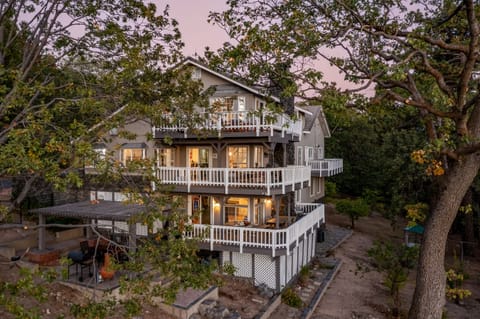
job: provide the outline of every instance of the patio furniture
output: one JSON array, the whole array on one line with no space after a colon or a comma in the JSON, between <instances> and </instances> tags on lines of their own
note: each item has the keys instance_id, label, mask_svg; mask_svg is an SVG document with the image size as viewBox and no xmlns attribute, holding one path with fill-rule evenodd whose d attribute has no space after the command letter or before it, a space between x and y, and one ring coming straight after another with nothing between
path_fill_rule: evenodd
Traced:
<instances>
[{"instance_id":1,"label":"patio furniture","mask_svg":"<svg viewBox=\"0 0 480 319\"><path fill-rule=\"evenodd\" d=\"M88 269L89 278L93 276L92 268L94 260L94 252L88 244L88 241L81 241L80 244L80 251L69 252L68 257L73 262L68 265L68 277L70 277L70 268L75 265L76 272L74 273L79 274L79 266L80 268L80 275L78 279L81 283L84 280L83 275L84 269Z\"/></svg>"}]
</instances>

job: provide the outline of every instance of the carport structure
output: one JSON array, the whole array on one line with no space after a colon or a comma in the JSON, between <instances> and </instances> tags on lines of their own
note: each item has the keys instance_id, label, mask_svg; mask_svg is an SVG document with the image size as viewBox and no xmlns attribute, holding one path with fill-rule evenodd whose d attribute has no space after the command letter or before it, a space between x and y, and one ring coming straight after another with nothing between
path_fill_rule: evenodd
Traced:
<instances>
[{"instance_id":1,"label":"carport structure","mask_svg":"<svg viewBox=\"0 0 480 319\"><path fill-rule=\"evenodd\" d=\"M98 201L85 201L60 205L41 208L30 210L31 213L38 214L39 218L38 241L38 249L41 251L46 248L46 234L45 230L47 226L45 217L50 216L74 218L89 220L90 225L94 222L97 224L99 220L103 220L112 221L112 227L116 221L128 223L128 243L130 251L135 251L136 247L137 227L135 219L145 210L145 206L137 204L114 201Z\"/></svg>"}]
</instances>

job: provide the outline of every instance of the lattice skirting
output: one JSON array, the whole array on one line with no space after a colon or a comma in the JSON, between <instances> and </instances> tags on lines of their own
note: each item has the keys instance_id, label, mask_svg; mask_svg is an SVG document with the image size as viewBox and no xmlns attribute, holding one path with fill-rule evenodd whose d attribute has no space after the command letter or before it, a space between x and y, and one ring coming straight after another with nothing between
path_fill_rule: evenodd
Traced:
<instances>
[{"instance_id":1,"label":"lattice skirting","mask_svg":"<svg viewBox=\"0 0 480 319\"><path fill-rule=\"evenodd\" d=\"M276 291L280 291L299 273L303 266L307 265L311 261L315 254L316 236L316 232L312 232L310 235L306 236L304 240L298 242L297 246L293 248L289 255L273 257L269 255L240 253L224 251L221 255L221 260L223 264L232 264L236 269L235 275L239 277L252 278L256 285L265 284Z\"/></svg>"}]
</instances>

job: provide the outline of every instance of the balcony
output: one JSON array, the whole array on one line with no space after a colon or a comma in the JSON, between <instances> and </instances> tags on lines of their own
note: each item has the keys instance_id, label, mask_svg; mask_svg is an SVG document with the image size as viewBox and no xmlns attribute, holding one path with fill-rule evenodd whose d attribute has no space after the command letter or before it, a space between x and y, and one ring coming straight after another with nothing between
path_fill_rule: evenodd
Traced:
<instances>
[{"instance_id":1,"label":"balcony","mask_svg":"<svg viewBox=\"0 0 480 319\"><path fill-rule=\"evenodd\" d=\"M216 137L222 137L236 135L240 133L244 135L261 136L273 136L278 133L282 138L287 137L298 141L302 135L302 125L301 121L293 121L288 115L284 114L267 113L259 114L248 111L233 111L231 112L221 112L211 113L203 112L199 114L201 119L199 122L193 124L194 127L188 128L185 121L179 120L173 121L171 116L167 116L163 119L165 124L153 128L153 134L155 138L161 138L167 135L179 135L184 138L193 137L197 137L200 129Z\"/></svg>"},{"instance_id":2,"label":"balcony","mask_svg":"<svg viewBox=\"0 0 480 319\"><path fill-rule=\"evenodd\" d=\"M289 255L292 247L294 247L300 238L308 232L312 232L316 229L325 221L324 208L323 204L301 204L296 207L305 212L302 217L286 228L280 229L272 229L258 228L250 226L244 227L216 225L210 225L194 224L192 231L186 234L188 238L194 238L200 240L201 245L208 246L204 248L212 250L224 249L226 246L230 246L241 253L250 249L264 249L270 251L272 256L284 254Z\"/></svg>"},{"instance_id":3,"label":"balcony","mask_svg":"<svg viewBox=\"0 0 480 319\"><path fill-rule=\"evenodd\" d=\"M327 177L335 175L343 172L343 159L321 159L319 160L309 160L307 164L311 167L313 177L314 176Z\"/></svg>"},{"instance_id":4,"label":"balcony","mask_svg":"<svg viewBox=\"0 0 480 319\"><path fill-rule=\"evenodd\" d=\"M239 193L246 194L245 190L251 190L253 194L263 195L282 194L304 187L310 183L311 172L311 168L307 166L289 166L278 168L219 168L177 167L161 167L157 168L157 176L163 185L175 185L178 191L183 191L187 192L198 191L195 187L200 187L204 190L209 187L209 191L224 194Z\"/></svg>"}]
</instances>

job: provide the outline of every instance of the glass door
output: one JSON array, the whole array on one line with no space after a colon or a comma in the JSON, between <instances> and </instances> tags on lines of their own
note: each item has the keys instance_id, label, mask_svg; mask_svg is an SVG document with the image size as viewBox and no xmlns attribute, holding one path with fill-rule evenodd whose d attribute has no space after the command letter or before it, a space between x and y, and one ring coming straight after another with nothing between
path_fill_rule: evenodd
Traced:
<instances>
[{"instance_id":1,"label":"glass door","mask_svg":"<svg viewBox=\"0 0 480 319\"><path fill-rule=\"evenodd\" d=\"M193 195L191 198L191 206L192 218L192 222L196 224L211 224L210 211L210 206L211 198L208 196Z\"/></svg>"},{"instance_id":2,"label":"glass door","mask_svg":"<svg viewBox=\"0 0 480 319\"><path fill-rule=\"evenodd\" d=\"M208 147L191 147L193 148L189 148L188 157L189 155L189 167L199 167L206 168L210 167L210 151Z\"/></svg>"}]
</instances>

